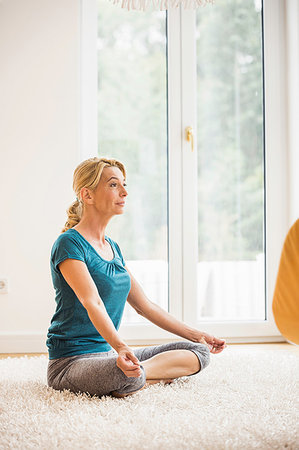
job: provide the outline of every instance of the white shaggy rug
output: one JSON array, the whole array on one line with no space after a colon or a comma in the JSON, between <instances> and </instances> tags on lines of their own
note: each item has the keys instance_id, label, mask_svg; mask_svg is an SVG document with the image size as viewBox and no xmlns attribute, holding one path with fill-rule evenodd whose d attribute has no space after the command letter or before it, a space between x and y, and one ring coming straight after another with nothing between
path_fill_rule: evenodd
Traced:
<instances>
[{"instance_id":1,"label":"white shaggy rug","mask_svg":"<svg viewBox=\"0 0 299 450\"><path fill-rule=\"evenodd\" d=\"M211 356L211 363L203 372L191 377L182 377L169 385L155 384L129 397L117 398L106 396L100 398L74 394L69 391L60 392L46 386L47 357L43 355L32 357L8 358L0 360L0 449L114 449L205 449L209 450L216 449L299 449L299 356L282 351L250 349L246 346L236 348L229 346L223 353Z\"/></svg>"}]
</instances>

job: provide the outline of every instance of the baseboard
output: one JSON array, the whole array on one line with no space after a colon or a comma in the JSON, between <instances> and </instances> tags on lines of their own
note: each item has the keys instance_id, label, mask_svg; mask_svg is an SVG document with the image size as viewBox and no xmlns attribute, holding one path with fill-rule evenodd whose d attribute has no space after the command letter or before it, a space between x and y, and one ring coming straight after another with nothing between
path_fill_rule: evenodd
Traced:
<instances>
[{"instance_id":1,"label":"baseboard","mask_svg":"<svg viewBox=\"0 0 299 450\"><path fill-rule=\"evenodd\" d=\"M38 333L34 334L8 334L0 333L0 353L47 353L48 351L46 345L46 336L42 334Z\"/></svg>"},{"instance_id":2,"label":"baseboard","mask_svg":"<svg viewBox=\"0 0 299 450\"><path fill-rule=\"evenodd\" d=\"M0 353L47 353L48 351L46 345L46 336L42 334L6 334L2 333L0 336ZM225 337L227 344L266 343L287 342L283 336L258 336L254 337ZM133 346L144 346L157 345L170 342L183 340L185 339L179 337L174 339L126 339L126 344Z\"/></svg>"},{"instance_id":3,"label":"baseboard","mask_svg":"<svg viewBox=\"0 0 299 450\"><path fill-rule=\"evenodd\" d=\"M231 337L221 336L221 338L225 339L227 344L235 344L266 343L277 343L288 342L283 336L261 336L249 337L245 336L235 337ZM126 339L126 343L129 345L141 346L162 344L175 341L187 340L179 337L172 339L151 339L150 341L145 339L140 339L136 340L130 339Z\"/></svg>"}]
</instances>

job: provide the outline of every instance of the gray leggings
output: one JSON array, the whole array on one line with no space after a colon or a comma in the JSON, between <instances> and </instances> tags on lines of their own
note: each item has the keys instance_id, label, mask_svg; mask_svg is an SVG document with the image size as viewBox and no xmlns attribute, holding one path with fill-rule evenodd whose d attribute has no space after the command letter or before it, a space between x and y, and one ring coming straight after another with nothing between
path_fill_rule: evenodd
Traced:
<instances>
[{"instance_id":1,"label":"gray leggings","mask_svg":"<svg viewBox=\"0 0 299 450\"><path fill-rule=\"evenodd\" d=\"M48 385L53 388L61 391L65 389L69 390L75 393L84 392L97 396L110 395L113 391L120 394L125 394L132 393L141 389L146 384L146 376L144 368L140 365L142 373L139 377L127 377L123 372L116 364L118 353L112 348L109 352L89 353L49 360L47 375ZM196 353L200 363L200 368L198 372L202 370L209 364L210 358L210 350L205 344L181 341L159 345L135 349L131 349L140 362L144 361L162 352L179 349L186 349Z\"/></svg>"}]
</instances>

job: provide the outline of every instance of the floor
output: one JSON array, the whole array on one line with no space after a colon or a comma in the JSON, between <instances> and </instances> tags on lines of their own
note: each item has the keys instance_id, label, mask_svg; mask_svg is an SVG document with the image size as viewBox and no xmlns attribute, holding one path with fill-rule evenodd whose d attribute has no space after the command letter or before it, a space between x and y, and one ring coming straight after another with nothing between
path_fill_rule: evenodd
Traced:
<instances>
[{"instance_id":1,"label":"floor","mask_svg":"<svg viewBox=\"0 0 299 450\"><path fill-rule=\"evenodd\" d=\"M264 349L262 348L269 349L270 346L272 350L273 349L274 349L278 351L286 351L290 353L297 354L299 357L299 346L297 345L293 345L286 342L284 343L269 343L247 344L228 344L234 348L239 348L244 346L248 346L251 348ZM9 354L4 353L0 354L0 359L6 358L9 357L20 357L25 355L24 353L20 353L10 354ZM27 356L34 356L43 355L41 354L47 355L46 353L26 353ZM132 346L133 348L137 348L139 346Z\"/></svg>"}]
</instances>

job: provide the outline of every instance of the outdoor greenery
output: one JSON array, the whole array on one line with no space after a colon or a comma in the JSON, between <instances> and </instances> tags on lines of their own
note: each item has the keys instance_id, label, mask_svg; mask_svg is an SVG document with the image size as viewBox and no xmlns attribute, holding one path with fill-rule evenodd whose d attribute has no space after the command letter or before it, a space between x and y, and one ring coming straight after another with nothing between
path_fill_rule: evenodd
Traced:
<instances>
[{"instance_id":1,"label":"outdoor greenery","mask_svg":"<svg viewBox=\"0 0 299 450\"><path fill-rule=\"evenodd\" d=\"M166 12L150 12L128 11L106 2L104 6L99 0L98 35L98 52L99 80L98 113L99 155L113 157L123 162L127 171L128 199L124 214L113 219L109 228L110 233L120 244L126 259L136 260L141 259L167 259L167 138L166 19Z\"/></svg>"},{"instance_id":2,"label":"outdoor greenery","mask_svg":"<svg viewBox=\"0 0 299 450\"><path fill-rule=\"evenodd\" d=\"M214 4L197 9L197 64L198 82L197 101L198 181L199 261L232 260L251 260L264 251L264 221L263 112L261 22L261 7L259 1L247 0L216 0ZM119 242L126 259L167 259L167 64L166 11L127 11L106 1L98 0L98 74L99 78L98 109L99 156L113 157L121 160L127 168L128 200L124 215L112 220L108 233Z\"/></svg>"},{"instance_id":3,"label":"outdoor greenery","mask_svg":"<svg viewBox=\"0 0 299 450\"><path fill-rule=\"evenodd\" d=\"M203 10L197 9L197 64L198 80L197 101L198 122L197 126L199 187L198 191L199 241L199 260L246 260L255 259L256 255L263 252L264 240L263 230L264 180L263 147L263 110L261 5L259 1L247 0L217 0L211 8L207 7Z\"/></svg>"}]
</instances>

